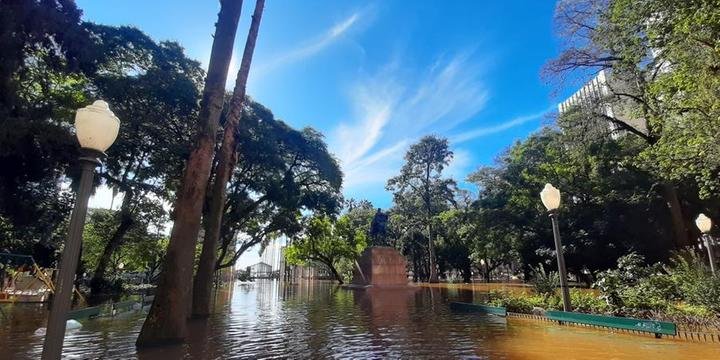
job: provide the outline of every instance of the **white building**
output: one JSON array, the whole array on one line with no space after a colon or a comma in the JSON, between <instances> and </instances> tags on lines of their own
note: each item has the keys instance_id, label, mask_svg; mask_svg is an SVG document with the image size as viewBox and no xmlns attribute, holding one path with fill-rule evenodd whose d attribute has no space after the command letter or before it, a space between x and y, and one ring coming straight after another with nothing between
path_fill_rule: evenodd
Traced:
<instances>
[{"instance_id":1,"label":"white building","mask_svg":"<svg viewBox=\"0 0 720 360\"><path fill-rule=\"evenodd\" d=\"M268 263L260 262L250 266L250 276L253 278L268 278L272 277L272 268Z\"/></svg>"},{"instance_id":2,"label":"white building","mask_svg":"<svg viewBox=\"0 0 720 360\"><path fill-rule=\"evenodd\" d=\"M564 101L558 104L558 112L561 115L576 107L582 107L600 115L604 115L623 122L644 133L648 133L645 119L633 116L632 111L632 105L629 97L621 96L616 94L632 92L623 82L612 78L610 70L601 70L594 78L589 81L580 89ZM617 136L618 127L608 121L607 123L613 133L613 137Z\"/></svg>"}]
</instances>

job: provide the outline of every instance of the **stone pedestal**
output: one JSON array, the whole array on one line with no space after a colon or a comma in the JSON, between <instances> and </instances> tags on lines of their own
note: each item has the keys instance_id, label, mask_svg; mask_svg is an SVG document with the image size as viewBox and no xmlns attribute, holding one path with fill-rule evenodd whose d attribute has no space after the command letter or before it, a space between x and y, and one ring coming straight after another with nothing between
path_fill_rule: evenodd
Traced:
<instances>
[{"instance_id":1,"label":"stone pedestal","mask_svg":"<svg viewBox=\"0 0 720 360\"><path fill-rule=\"evenodd\" d=\"M353 273L353 277L351 284L356 287L404 287L408 285L408 279L406 269L406 259L395 249L391 247L376 247L367 248L358 259L358 264Z\"/></svg>"}]
</instances>

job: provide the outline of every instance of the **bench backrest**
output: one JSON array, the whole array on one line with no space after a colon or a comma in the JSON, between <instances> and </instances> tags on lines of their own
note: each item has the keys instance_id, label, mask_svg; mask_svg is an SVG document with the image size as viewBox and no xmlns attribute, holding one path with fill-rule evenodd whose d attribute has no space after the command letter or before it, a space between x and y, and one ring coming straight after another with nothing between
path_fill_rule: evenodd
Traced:
<instances>
[{"instance_id":1,"label":"bench backrest","mask_svg":"<svg viewBox=\"0 0 720 360\"><path fill-rule=\"evenodd\" d=\"M99 316L101 311L101 307L90 307L69 311L67 315L67 320L72 319L76 320L95 317Z\"/></svg>"},{"instance_id":2,"label":"bench backrest","mask_svg":"<svg viewBox=\"0 0 720 360\"><path fill-rule=\"evenodd\" d=\"M502 316L506 316L507 312L506 308L502 307L498 307L479 304L459 302L451 302L450 306L452 310L468 312L476 312L492 314Z\"/></svg>"},{"instance_id":3,"label":"bench backrest","mask_svg":"<svg viewBox=\"0 0 720 360\"><path fill-rule=\"evenodd\" d=\"M545 314L548 319L566 322L592 325L653 333L658 334L673 335L677 335L677 328L675 324L670 322L620 317L606 316L572 312L554 311L546 311Z\"/></svg>"}]
</instances>

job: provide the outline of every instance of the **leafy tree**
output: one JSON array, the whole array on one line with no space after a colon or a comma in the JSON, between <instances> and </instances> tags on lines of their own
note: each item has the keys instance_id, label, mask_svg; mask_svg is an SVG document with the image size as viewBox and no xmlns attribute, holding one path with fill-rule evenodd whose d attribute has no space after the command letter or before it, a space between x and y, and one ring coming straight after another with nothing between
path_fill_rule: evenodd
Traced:
<instances>
[{"instance_id":1,"label":"leafy tree","mask_svg":"<svg viewBox=\"0 0 720 360\"><path fill-rule=\"evenodd\" d=\"M438 261L440 270L446 270L449 268L455 269L461 272L464 282L468 283L471 282L472 271L471 246L470 242L471 238L467 236L467 227L469 219L466 209L454 209L440 213L435 222L438 230Z\"/></svg>"},{"instance_id":2,"label":"leafy tree","mask_svg":"<svg viewBox=\"0 0 720 360\"><path fill-rule=\"evenodd\" d=\"M657 188L665 199L671 216L676 246L690 245L697 232L691 222L693 212L701 206L716 212L718 207L700 199L717 199L720 169L716 156L719 144L714 139L718 137L717 90L719 76L716 70L719 56L716 50L718 42L718 1L620 0L585 0L581 1L563 1L558 6L557 21L565 46L559 57L548 64L547 73L563 77L572 72L585 74L604 69L610 70L615 84L608 87L610 95L591 104L584 104L580 112L572 117L572 122L586 128L588 123L610 123L612 129L629 133L642 140L644 146L633 160L638 165L653 172L658 178ZM625 117L609 114L603 110L610 103L623 111ZM643 126L639 127L628 119L642 119Z\"/></svg>"},{"instance_id":3,"label":"leafy tree","mask_svg":"<svg viewBox=\"0 0 720 360\"><path fill-rule=\"evenodd\" d=\"M161 260L164 255L167 244L167 238L161 234L163 227L162 223L167 218L157 217L154 223L146 223L141 226L135 225L126 233L124 244L111 255L107 266L112 269L113 273L117 272L119 263L124 263L124 271L141 272L145 273L146 282L151 282L157 274ZM82 261L85 268L94 269L103 256L109 239L107 235L116 229L120 220L119 213L122 211L103 209L91 209L83 236L83 246Z\"/></svg>"},{"instance_id":4,"label":"leafy tree","mask_svg":"<svg viewBox=\"0 0 720 360\"><path fill-rule=\"evenodd\" d=\"M453 153L449 149L447 140L433 136L425 136L417 143L411 146L405 156L405 163L402 168L399 175L388 180L386 189L392 192L395 205L398 211L406 214L406 218L418 226L423 226L428 240L429 274L429 282L438 282L434 239L435 235L432 226L433 217L449 207L454 197L455 182L451 179L442 178L442 172L452 159Z\"/></svg>"},{"instance_id":5,"label":"leafy tree","mask_svg":"<svg viewBox=\"0 0 720 360\"><path fill-rule=\"evenodd\" d=\"M301 230L300 215L302 211L335 215L340 209L342 201L341 193L342 173L338 163L328 151L322 135L313 129L307 128L299 131L276 119L270 110L255 102L250 102L244 113L237 134L239 160L230 182L222 220L218 260L215 269L231 266L246 250L264 242L279 234L291 236ZM238 233L244 235L238 239Z\"/></svg>"},{"instance_id":6,"label":"leafy tree","mask_svg":"<svg viewBox=\"0 0 720 360\"><path fill-rule=\"evenodd\" d=\"M288 264L299 265L315 262L326 266L340 284L344 282L343 277L337 267L342 263L355 260L365 248L367 244L367 238L366 233L359 229L352 229L350 218L346 215L341 216L335 223L327 216L321 215L307 219L307 224L304 230L300 235L293 238L291 243L286 249L285 257Z\"/></svg>"},{"instance_id":7,"label":"leafy tree","mask_svg":"<svg viewBox=\"0 0 720 360\"><path fill-rule=\"evenodd\" d=\"M663 210L663 198L653 192L648 192L655 180L653 176L634 166L629 159L637 152L633 138L603 138L593 142L575 143L572 136L546 129L511 148L500 160L497 167L482 169L470 176L470 180L478 185L476 232L482 240L477 243L482 244L488 239L496 245L489 247L501 249L508 244L518 254L529 274L528 264L543 263L554 267L554 246L550 224L538 195L544 184L549 181L561 189L564 198L560 211L560 223L568 271L590 283L592 271L611 267L615 259L631 250L635 250L655 260L665 259L671 246L671 230L668 226L667 213Z\"/></svg>"},{"instance_id":8,"label":"leafy tree","mask_svg":"<svg viewBox=\"0 0 720 360\"><path fill-rule=\"evenodd\" d=\"M94 270L92 285L93 294L102 291L106 269L112 256L126 240L125 235L135 227L142 226L153 218L165 216L162 203L171 199L188 152L197 114L201 83L204 73L199 63L186 58L181 47L175 43L165 42L157 44L137 29L93 26L92 31L103 42L115 48L115 56L100 67L100 73L91 80L97 94L111 103L117 116L122 119L118 139L108 151L108 156L100 176L116 194L122 194L117 227L105 234L109 237Z\"/></svg>"},{"instance_id":9,"label":"leafy tree","mask_svg":"<svg viewBox=\"0 0 720 360\"><path fill-rule=\"evenodd\" d=\"M89 33L80 20L81 13L73 2L55 1L20 0L0 2L0 121L3 125L0 129L0 195L0 214L5 230L0 235L0 247L34 254L38 260L49 266L54 258L52 251L63 238L57 227L69 213L72 206L72 196L63 185L69 175L71 179L75 174L68 170L78 155L76 141L69 128L75 110L88 102L84 92L86 84L85 75L94 73L99 53L95 51Z\"/></svg>"}]
</instances>

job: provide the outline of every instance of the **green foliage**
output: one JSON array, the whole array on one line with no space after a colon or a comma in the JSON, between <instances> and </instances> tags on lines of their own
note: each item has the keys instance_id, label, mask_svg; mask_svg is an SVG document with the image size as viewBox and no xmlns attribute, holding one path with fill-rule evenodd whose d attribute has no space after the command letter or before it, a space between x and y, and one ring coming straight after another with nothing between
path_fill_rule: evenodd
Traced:
<instances>
[{"instance_id":1,"label":"green foliage","mask_svg":"<svg viewBox=\"0 0 720 360\"><path fill-rule=\"evenodd\" d=\"M601 291L601 296L614 312L621 314L630 314L649 310L660 311L667 309L669 303L678 297L677 289L667 275L662 273L662 267L658 264L646 267L644 257L635 253L631 253L619 258L617 262L617 268L598 273L597 282L593 285Z\"/></svg>"},{"instance_id":2,"label":"green foliage","mask_svg":"<svg viewBox=\"0 0 720 360\"><path fill-rule=\"evenodd\" d=\"M701 312L705 310L719 312L720 308L720 301L718 296L720 289L720 282L716 276L712 276L709 270L699 257L691 253L679 254L674 257L670 265L664 266L657 264L646 266L642 256L632 253L618 259L617 268L605 271L599 274L595 286L601 291L601 295L613 312L620 314L630 314L643 315L650 311L668 313L684 313L683 309L687 309L686 313L691 315L693 309Z\"/></svg>"},{"instance_id":3,"label":"green foliage","mask_svg":"<svg viewBox=\"0 0 720 360\"><path fill-rule=\"evenodd\" d=\"M385 188L393 194L394 207L391 211L396 214L395 218L396 224L402 227L400 235L402 239L412 240L410 242L402 241L400 245L403 249L404 254L410 258L416 275L421 274L427 278L431 278L435 273L436 253L434 249L436 232L433 228L433 224L440 213L448 209L453 204L456 187L455 180L443 178L443 171L449 164L452 159L453 154L446 139L433 136L425 136L411 146L405 155L405 162L398 175L389 179ZM423 233L427 244L427 250L423 251L421 243L417 242ZM402 226L396 222L403 222Z\"/></svg>"},{"instance_id":4,"label":"green foliage","mask_svg":"<svg viewBox=\"0 0 720 360\"><path fill-rule=\"evenodd\" d=\"M137 225L128 230L125 244L112 253L110 260L110 266L114 274L117 270L120 263L124 264L123 272L140 272L145 273L146 278L149 282L156 275L166 251L168 240L164 235L149 232L149 225ZM108 234L113 232L117 228L119 220L119 211L100 209L91 209L85 228L83 236L83 244L82 261L86 269L90 270L95 268L109 240Z\"/></svg>"},{"instance_id":5,"label":"green foliage","mask_svg":"<svg viewBox=\"0 0 720 360\"><path fill-rule=\"evenodd\" d=\"M570 299L573 311L578 312L601 314L607 313L609 308L606 302L600 297L590 291L582 289L570 289Z\"/></svg>"},{"instance_id":6,"label":"green foliage","mask_svg":"<svg viewBox=\"0 0 720 360\"><path fill-rule=\"evenodd\" d=\"M549 182L561 189L563 200L558 217L568 271L590 284L592 279L585 274L611 267L619 256L633 250L655 260L667 258L672 232L665 219L667 215L662 197L650 191L656 180L649 174L632 166L627 159L637 151L634 139L593 138L578 143L571 134L550 129L544 130L513 146L499 158L496 166L482 168L469 175L468 181L476 184L479 190L478 199L471 205L473 233L477 238L474 249L476 263L484 256L500 257L499 262L509 262L518 257L528 275L531 269L528 265L541 263L545 266L553 266L555 262L555 249L550 221L538 195L544 184Z\"/></svg>"},{"instance_id":7,"label":"green foliage","mask_svg":"<svg viewBox=\"0 0 720 360\"><path fill-rule=\"evenodd\" d=\"M575 71L582 74L595 73L601 69L609 70L615 82L609 87L610 94L574 123L586 128L592 123L613 124L615 128L631 132L646 144L634 159L634 163L670 183L681 183L693 189L692 198L698 193L701 198L711 200L720 197L720 163L718 138L720 134L720 97L717 93L720 77L717 68L720 63L720 4L715 0L697 1L649 0L590 0L572 1L568 0L559 2L556 19L565 45L560 56L548 64L547 71L562 78ZM611 104L633 118L646 120L642 130L632 129L632 124L622 117L611 118L601 111L607 104Z\"/></svg>"},{"instance_id":8,"label":"green foliage","mask_svg":"<svg viewBox=\"0 0 720 360\"><path fill-rule=\"evenodd\" d=\"M199 62L188 59L179 45L171 42L156 43L138 29L127 27L113 27L81 22L80 11L73 2L22 0L0 4L3 30L0 35L3 48L0 52L0 118L4 125L0 131L0 166L5 170L0 177L0 215L8 226L0 235L0 248L36 255L41 266L51 266L55 251L65 236L63 223L72 208L72 187L77 176L77 144L71 127L75 110L99 98L106 99L122 122L118 138L109 150L96 182L104 182L116 192L123 194L122 219L114 229L108 228L103 236L113 240L112 249L120 244L134 223L148 223L150 218L163 217L162 202L171 198L193 134L201 84L204 74Z\"/></svg>"},{"instance_id":9,"label":"green foliage","mask_svg":"<svg viewBox=\"0 0 720 360\"><path fill-rule=\"evenodd\" d=\"M494 292L490 294L490 304L493 306L498 306L505 307L509 312L528 313L532 313L534 308L541 308L546 310L551 309L556 309L558 303L551 297L547 297L539 295L531 295L519 293L505 292Z\"/></svg>"},{"instance_id":10,"label":"green foliage","mask_svg":"<svg viewBox=\"0 0 720 360\"><path fill-rule=\"evenodd\" d=\"M238 165L234 171L228 185L226 205L221 227L219 267L231 266L248 249L258 244L263 245L280 234L293 236L302 230L301 213L312 213L333 215L339 212L342 202L341 187L343 174L337 161L328 150L322 135L312 128L296 130L274 116L271 111L257 102L249 101L239 125L237 134L238 152ZM246 234L240 242L235 242L239 233ZM234 243L235 251L229 251Z\"/></svg>"},{"instance_id":11,"label":"green foliage","mask_svg":"<svg viewBox=\"0 0 720 360\"><path fill-rule=\"evenodd\" d=\"M365 230L353 228L349 215L343 215L336 222L323 214L306 219L307 224L302 234L293 238L285 253L285 258L288 264L295 265L305 265L309 263L318 263L326 266L340 283L344 283L343 271L347 277L347 270L367 245L367 236Z\"/></svg>"},{"instance_id":12,"label":"green foliage","mask_svg":"<svg viewBox=\"0 0 720 360\"><path fill-rule=\"evenodd\" d=\"M560 278L558 273L553 271L547 272L543 266L540 263L535 269L533 267L530 281L536 294L547 296L554 295L558 286L560 285Z\"/></svg>"},{"instance_id":13,"label":"green foliage","mask_svg":"<svg viewBox=\"0 0 720 360\"><path fill-rule=\"evenodd\" d=\"M670 266L666 266L666 270L670 276L670 281L676 286L684 301L690 305L703 307L720 314L720 276L713 276L705 260L691 252L679 254L674 257Z\"/></svg>"}]
</instances>

